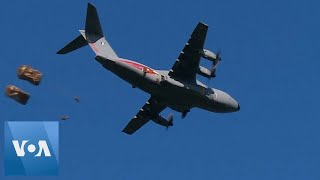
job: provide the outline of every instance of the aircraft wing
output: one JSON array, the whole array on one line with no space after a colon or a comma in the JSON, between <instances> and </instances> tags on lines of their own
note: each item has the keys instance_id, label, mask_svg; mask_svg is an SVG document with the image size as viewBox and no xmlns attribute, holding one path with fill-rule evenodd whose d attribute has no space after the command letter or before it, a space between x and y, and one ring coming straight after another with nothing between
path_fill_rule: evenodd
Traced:
<instances>
[{"instance_id":1,"label":"aircraft wing","mask_svg":"<svg viewBox=\"0 0 320 180\"><path fill-rule=\"evenodd\" d=\"M131 135L132 134L148 122L152 118L157 116L160 112L166 108L166 106L160 104L152 97L151 97L140 110L131 120L123 130L122 132L124 132Z\"/></svg>"},{"instance_id":2,"label":"aircraft wing","mask_svg":"<svg viewBox=\"0 0 320 180\"><path fill-rule=\"evenodd\" d=\"M196 77L197 72L199 68L199 64L201 56L200 53L203 49L206 37L208 27L207 25L200 22L199 22L195 29L194 30L190 38L181 52L178 58L169 73L169 76L175 78L186 80L194 80Z\"/></svg>"}]
</instances>

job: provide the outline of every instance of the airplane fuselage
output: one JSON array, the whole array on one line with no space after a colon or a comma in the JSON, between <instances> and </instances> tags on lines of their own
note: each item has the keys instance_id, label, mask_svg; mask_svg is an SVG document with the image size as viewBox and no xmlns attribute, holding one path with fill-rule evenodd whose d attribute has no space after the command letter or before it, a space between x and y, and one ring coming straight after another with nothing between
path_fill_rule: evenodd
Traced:
<instances>
[{"instance_id":1,"label":"airplane fuselage","mask_svg":"<svg viewBox=\"0 0 320 180\"><path fill-rule=\"evenodd\" d=\"M57 54L66 54L85 46L89 45L96 55L95 58L101 65L132 85L132 87L136 87L150 94L151 96L138 112L130 121L122 131L131 135L151 120L156 123L167 128L173 125L173 116L171 113L166 119L159 114L167 107L182 113L182 117L185 117L192 108L200 108L212 112L225 113L238 111L240 108L239 103L227 93L217 89L208 87L196 79L196 74L209 78L214 78L217 65L221 59L219 51L215 53L204 48L204 45L208 28L207 24L200 22L196 26L187 42L177 58L170 71L162 70L155 70L147 66L137 62L121 58L117 54L106 39L103 33L96 8L88 2L86 21L84 30L79 30L80 34L70 42L57 52ZM212 68L208 69L199 65L202 58L206 59L213 62Z\"/></svg>"},{"instance_id":2,"label":"airplane fuselage","mask_svg":"<svg viewBox=\"0 0 320 180\"><path fill-rule=\"evenodd\" d=\"M169 71L155 70L149 67L134 61L120 58L116 59L108 59L98 56L95 59L104 66L104 67L132 85L148 93L157 99L159 104L161 103L179 112L188 112L190 109L195 107L214 112L222 113L239 111L240 107L237 101L228 94L220 90L208 87L199 81L198 80L190 81L185 81L173 78L168 75Z\"/></svg>"}]
</instances>

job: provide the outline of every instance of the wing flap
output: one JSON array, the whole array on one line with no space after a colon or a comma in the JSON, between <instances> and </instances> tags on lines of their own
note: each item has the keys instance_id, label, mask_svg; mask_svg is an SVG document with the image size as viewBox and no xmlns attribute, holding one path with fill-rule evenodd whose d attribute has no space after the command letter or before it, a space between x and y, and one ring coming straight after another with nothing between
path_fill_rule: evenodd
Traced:
<instances>
[{"instance_id":1,"label":"wing flap","mask_svg":"<svg viewBox=\"0 0 320 180\"><path fill-rule=\"evenodd\" d=\"M132 134L146 124L149 120L148 118L139 118L135 116L127 125L127 126L121 131L130 135Z\"/></svg>"},{"instance_id":2,"label":"wing flap","mask_svg":"<svg viewBox=\"0 0 320 180\"><path fill-rule=\"evenodd\" d=\"M197 72L199 68L199 65L201 56L199 52L203 49L205 41L208 28L209 27L205 24L200 22L196 27L193 32L190 38L184 47L172 68L169 73L169 76L180 79L189 80L195 80Z\"/></svg>"},{"instance_id":3,"label":"wing flap","mask_svg":"<svg viewBox=\"0 0 320 180\"><path fill-rule=\"evenodd\" d=\"M143 126L150 120L155 117L157 117L160 112L167 107L165 106L160 104L152 97L151 97L140 110L131 120L122 131L122 132L126 133L130 135L132 134Z\"/></svg>"}]
</instances>

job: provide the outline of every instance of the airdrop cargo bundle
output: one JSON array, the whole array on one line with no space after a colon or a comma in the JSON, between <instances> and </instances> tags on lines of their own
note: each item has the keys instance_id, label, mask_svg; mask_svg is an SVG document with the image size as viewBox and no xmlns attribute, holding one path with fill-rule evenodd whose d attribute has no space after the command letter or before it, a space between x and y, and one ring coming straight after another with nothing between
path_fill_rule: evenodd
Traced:
<instances>
[{"instance_id":1,"label":"airdrop cargo bundle","mask_svg":"<svg viewBox=\"0 0 320 180\"><path fill-rule=\"evenodd\" d=\"M30 96L29 94L12 85L9 85L7 86L5 91L7 96L11 98L24 105L27 104L28 101Z\"/></svg>"},{"instance_id":2,"label":"airdrop cargo bundle","mask_svg":"<svg viewBox=\"0 0 320 180\"><path fill-rule=\"evenodd\" d=\"M27 81L37 86L39 85L41 80L42 74L41 72L37 70L32 68L32 67L25 65L23 65L18 68L18 76L19 78Z\"/></svg>"}]
</instances>

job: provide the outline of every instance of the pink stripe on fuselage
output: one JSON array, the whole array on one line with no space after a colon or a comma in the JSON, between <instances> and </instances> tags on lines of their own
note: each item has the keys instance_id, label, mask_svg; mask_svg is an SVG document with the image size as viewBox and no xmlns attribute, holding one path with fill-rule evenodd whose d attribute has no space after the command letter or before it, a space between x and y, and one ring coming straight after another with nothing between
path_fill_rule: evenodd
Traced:
<instances>
[{"instance_id":1,"label":"pink stripe on fuselage","mask_svg":"<svg viewBox=\"0 0 320 180\"><path fill-rule=\"evenodd\" d=\"M156 71L149 67L139 63L129 60L122 59L118 59L118 60L127 64L133 67L137 68L141 70L144 70L145 68L146 73L153 74L158 74Z\"/></svg>"},{"instance_id":2,"label":"pink stripe on fuselage","mask_svg":"<svg viewBox=\"0 0 320 180\"><path fill-rule=\"evenodd\" d=\"M99 51L95 45L94 43L89 43L90 46L94 51L96 53L100 52Z\"/></svg>"}]
</instances>

